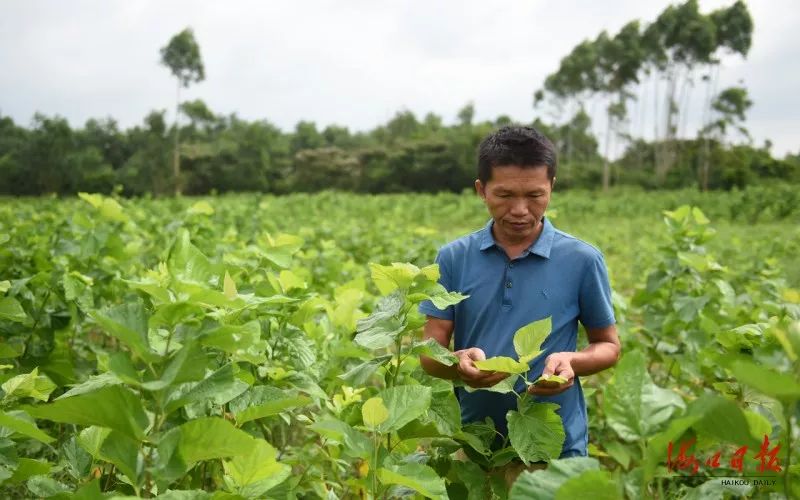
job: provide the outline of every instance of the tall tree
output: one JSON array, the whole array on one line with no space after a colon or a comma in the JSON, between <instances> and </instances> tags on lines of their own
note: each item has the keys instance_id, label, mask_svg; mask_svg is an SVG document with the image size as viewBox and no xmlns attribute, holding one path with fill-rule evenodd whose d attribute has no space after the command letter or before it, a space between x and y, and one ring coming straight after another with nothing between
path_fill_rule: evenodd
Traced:
<instances>
[{"instance_id":1,"label":"tall tree","mask_svg":"<svg viewBox=\"0 0 800 500\"><path fill-rule=\"evenodd\" d=\"M179 132L178 121L180 110L180 87L188 88L190 83L202 81L205 77L204 68L200 53L200 49L195 39L191 28L187 28L172 37L167 45L160 50L162 64L168 67L177 80L175 122L174 131L173 172L175 184L175 195L181 194L180 170Z\"/></svg>"}]
</instances>

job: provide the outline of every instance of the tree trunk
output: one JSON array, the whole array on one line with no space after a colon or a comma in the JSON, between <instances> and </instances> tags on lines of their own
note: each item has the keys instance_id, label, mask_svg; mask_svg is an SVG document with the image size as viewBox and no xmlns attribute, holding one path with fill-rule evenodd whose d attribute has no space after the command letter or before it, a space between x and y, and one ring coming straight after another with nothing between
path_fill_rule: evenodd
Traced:
<instances>
[{"instance_id":1,"label":"tree trunk","mask_svg":"<svg viewBox=\"0 0 800 500\"><path fill-rule=\"evenodd\" d=\"M181 196L180 173L180 163L179 140L179 109L180 103L179 99L180 91L180 81L179 79L176 91L176 107L174 129L174 141L173 162L174 196Z\"/></svg>"},{"instance_id":2,"label":"tree trunk","mask_svg":"<svg viewBox=\"0 0 800 500\"><path fill-rule=\"evenodd\" d=\"M612 115L609 111L607 114L607 127L605 141L605 151L603 164L602 181L602 187L604 192L609 191L610 178L609 149L612 130Z\"/></svg>"}]
</instances>

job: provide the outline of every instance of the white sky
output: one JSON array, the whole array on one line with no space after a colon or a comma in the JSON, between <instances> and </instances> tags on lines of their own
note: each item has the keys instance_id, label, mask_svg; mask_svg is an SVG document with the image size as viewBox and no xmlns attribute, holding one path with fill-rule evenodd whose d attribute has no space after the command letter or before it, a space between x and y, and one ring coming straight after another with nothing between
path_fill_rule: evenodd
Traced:
<instances>
[{"instance_id":1,"label":"white sky","mask_svg":"<svg viewBox=\"0 0 800 500\"><path fill-rule=\"evenodd\" d=\"M88 118L114 117L124 128L140 123L150 110L174 108L175 82L168 69L159 64L159 50L175 34L189 25L194 29L206 70L206 80L183 92L182 99L201 98L217 115L234 113L247 120L266 119L289 132L299 120L313 120L321 128L329 124L345 125L352 130L365 130L386 122L399 110L412 110L420 119L431 110L452 124L459 109L470 100L475 104L477 121L505 114L520 122L533 120L532 95L575 44L605 29L613 33L630 20L652 21L669 2L658 0L583 0L475 1L453 0L372 1L364 0L270 2L264 1L0 0L0 112L27 126L35 112L66 116L74 126L82 126ZM800 28L800 10L796 0L753 0L748 4L755 23L754 43L747 60L725 58L719 89L744 81L754 102L746 124L758 146L770 137L775 154L800 151ZM704 13L732 1L701 0ZM702 92L698 91L689 108L699 113Z\"/></svg>"}]
</instances>

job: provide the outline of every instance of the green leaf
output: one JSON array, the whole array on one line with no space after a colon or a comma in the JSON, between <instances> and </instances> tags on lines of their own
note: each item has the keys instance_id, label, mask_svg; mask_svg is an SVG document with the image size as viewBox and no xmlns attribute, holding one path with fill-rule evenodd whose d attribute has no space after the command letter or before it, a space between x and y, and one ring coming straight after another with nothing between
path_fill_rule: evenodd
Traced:
<instances>
[{"instance_id":1,"label":"green leaf","mask_svg":"<svg viewBox=\"0 0 800 500\"><path fill-rule=\"evenodd\" d=\"M202 345L218 349L229 354L242 354L253 348L258 349L263 351L267 344L261 340L261 327L259 321L254 320L241 325L224 325L210 331L202 337L200 341Z\"/></svg>"},{"instance_id":2,"label":"green leaf","mask_svg":"<svg viewBox=\"0 0 800 500\"><path fill-rule=\"evenodd\" d=\"M753 362L742 360L737 360L730 364L729 369L734 376L742 383L754 388L760 392L783 401L790 402L800 400L800 384L795 377L787 373L781 373Z\"/></svg>"},{"instance_id":3,"label":"green leaf","mask_svg":"<svg viewBox=\"0 0 800 500\"><path fill-rule=\"evenodd\" d=\"M277 451L267 442L261 439L255 439L252 451L244 455L237 456L229 460L223 461L223 465L227 478L238 488L238 493L248 498L261 497L269 490L289 477L292 468L287 465L279 463L276 459Z\"/></svg>"},{"instance_id":4,"label":"green leaf","mask_svg":"<svg viewBox=\"0 0 800 500\"><path fill-rule=\"evenodd\" d=\"M382 433L390 432L398 429L402 427L412 420L417 418L428 410L430 406L432 392L430 387L416 385L414 386L397 386L386 389L377 394L383 401L389 412L389 418L378 426L377 430Z\"/></svg>"},{"instance_id":5,"label":"green leaf","mask_svg":"<svg viewBox=\"0 0 800 500\"><path fill-rule=\"evenodd\" d=\"M538 384L544 382L554 384L563 384L567 383L567 379L554 374L549 375L543 375L538 378L533 384Z\"/></svg>"},{"instance_id":6,"label":"green leaf","mask_svg":"<svg viewBox=\"0 0 800 500\"><path fill-rule=\"evenodd\" d=\"M549 335L552 330L552 317L548 316L546 318L532 322L522 327L515 332L513 343L521 363L527 363L542 353L541 346Z\"/></svg>"},{"instance_id":7,"label":"green leaf","mask_svg":"<svg viewBox=\"0 0 800 500\"><path fill-rule=\"evenodd\" d=\"M19 302L15 299L11 297L0 298L0 319L16 322L25 322L27 315Z\"/></svg>"},{"instance_id":8,"label":"green leaf","mask_svg":"<svg viewBox=\"0 0 800 500\"><path fill-rule=\"evenodd\" d=\"M8 401L25 398L32 398L41 401L47 401L51 392L57 387L47 376L38 374L38 368L34 368L30 373L17 375L9 379L2 384L2 389L5 393L2 401Z\"/></svg>"},{"instance_id":9,"label":"green leaf","mask_svg":"<svg viewBox=\"0 0 800 500\"><path fill-rule=\"evenodd\" d=\"M98 210L98 211L102 217L112 221L121 222L127 222L129 219L125 214L122 207L115 199L103 196L99 194L91 194L79 191L78 196Z\"/></svg>"},{"instance_id":10,"label":"green leaf","mask_svg":"<svg viewBox=\"0 0 800 500\"><path fill-rule=\"evenodd\" d=\"M374 263L369 264L372 279L378 289L382 295L387 295L398 289L408 289L412 284L416 276L420 273L420 269L412 264L408 263L393 263L389 266L386 266Z\"/></svg>"},{"instance_id":11,"label":"green leaf","mask_svg":"<svg viewBox=\"0 0 800 500\"><path fill-rule=\"evenodd\" d=\"M77 439L78 443L91 455L96 459L114 464L133 484L137 484L141 471L140 463L144 464L143 459L139 454L139 443L132 439L116 431L106 428L92 426L81 431Z\"/></svg>"},{"instance_id":12,"label":"green leaf","mask_svg":"<svg viewBox=\"0 0 800 500\"><path fill-rule=\"evenodd\" d=\"M232 400L246 391L250 386L233 375L233 368L231 364L226 364L200 382L184 384L170 392L167 399L164 411L168 414L184 406L199 402L205 402L218 405L222 405Z\"/></svg>"},{"instance_id":13,"label":"green leaf","mask_svg":"<svg viewBox=\"0 0 800 500\"><path fill-rule=\"evenodd\" d=\"M141 398L125 388L118 386L109 386L90 393L60 399L45 405L23 407L32 416L57 422L68 423L87 426L96 425L116 430L123 434L139 441L144 438L144 429L148 427L149 421L142 405Z\"/></svg>"},{"instance_id":14,"label":"green leaf","mask_svg":"<svg viewBox=\"0 0 800 500\"><path fill-rule=\"evenodd\" d=\"M367 361L355 366L343 374L338 375L338 377L353 387L362 386L370 379L377 369L386 364L394 356L390 355L385 355Z\"/></svg>"},{"instance_id":15,"label":"green leaf","mask_svg":"<svg viewBox=\"0 0 800 500\"><path fill-rule=\"evenodd\" d=\"M484 391L495 392L499 394L507 394L510 392L514 392L517 390L513 387L517 382L518 376L509 376L490 387L469 387L468 385L464 385L464 390L470 393L477 391Z\"/></svg>"},{"instance_id":16,"label":"green leaf","mask_svg":"<svg viewBox=\"0 0 800 500\"><path fill-rule=\"evenodd\" d=\"M509 411L507 415L508 425L508 435L510 440L523 462L549 461L559 457L565 440L565 434L561 417L555 412L561 407L554 403L540 403L532 402L516 411Z\"/></svg>"},{"instance_id":17,"label":"green leaf","mask_svg":"<svg viewBox=\"0 0 800 500\"><path fill-rule=\"evenodd\" d=\"M429 421L433 422L440 433L446 436L450 436L458 432L461 427L461 414L459 402L452 389L445 391L432 393L430 406L422 418L423 421Z\"/></svg>"},{"instance_id":18,"label":"green leaf","mask_svg":"<svg viewBox=\"0 0 800 500\"><path fill-rule=\"evenodd\" d=\"M402 334L406 326L405 322L398 317L400 311L403 305L403 299L398 293L383 298L379 301L377 309L369 316L357 321L357 334L354 339L356 343L369 349L377 349L384 348L394 343L398 335Z\"/></svg>"},{"instance_id":19,"label":"green leaf","mask_svg":"<svg viewBox=\"0 0 800 500\"><path fill-rule=\"evenodd\" d=\"M36 497L40 497L44 498L51 497L61 494L65 494L71 491L68 486L52 478L42 475L34 475L29 478L26 483L26 486L31 493Z\"/></svg>"},{"instance_id":20,"label":"green leaf","mask_svg":"<svg viewBox=\"0 0 800 500\"><path fill-rule=\"evenodd\" d=\"M253 451L254 439L247 433L236 428L228 421L218 417L206 417L190 421L168 431L159 442L158 468L164 478L178 477L187 471L196 463L201 461L245 455Z\"/></svg>"},{"instance_id":21,"label":"green leaf","mask_svg":"<svg viewBox=\"0 0 800 500\"><path fill-rule=\"evenodd\" d=\"M343 445L343 453L348 456L355 458L360 458L366 460L372 456L373 450L373 446L369 438L346 423L331 417L325 417L310 425L309 429L317 433L335 443Z\"/></svg>"},{"instance_id":22,"label":"green leaf","mask_svg":"<svg viewBox=\"0 0 800 500\"><path fill-rule=\"evenodd\" d=\"M547 469L532 472L524 471L513 485L509 495L509 500L554 500L558 490L566 481L573 477L577 477L585 471L600 469L597 459L586 457L574 457L550 461ZM586 496L582 494L579 498Z\"/></svg>"},{"instance_id":23,"label":"green leaf","mask_svg":"<svg viewBox=\"0 0 800 500\"><path fill-rule=\"evenodd\" d=\"M380 397L374 397L367 400L362 406L362 420L367 427L374 429L384 422L389 418L389 410L384 406L383 401Z\"/></svg>"},{"instance_id":24,"label":"green leaf","mask_svg":"<svg viewBox=\"0 0 800 500\"><path fill-rule=\"evenodd\" d=\"M477 368L483 371L492 371L515 374L519 374L527 372L530 368L528 364L517 361L512 358L503 356L497 356L483 360L475 361L474 363Z\"/></svg>"},{"instance_id":25,"label":"green leaf","mask_svg":"<svg viewBox=\"0 0 800 500\"><path fill-rule=\"evenodd\" d=\"M246 422L274 415L288 409L308 405L312 400L306 396L289 392L270 386L255 386L231 402L229 406L236 419L237 425L241 425Z\"/></svg>"},{"instance_id":26,"label":"green leaf","mask_svg":"<svg viewBox=\"0 0 800 500\"><path fill-rule=\"evenodd\" d=\"M208 356L195 344L191 343L185 345L173 355L163 372L159 380L142 383L142 387L148 390L153 391L162 390L171 385L202 379L205 374L206 367L208 363Z\"/></svg>"},{"instance_id":27,"label":"green leaf","mask_svg":"<svg viewBox=\"0 0 800 500\"><path fill-rule=\"evenodd\" d=\"M583 497L587 491L591 491L591 496L593 500L622 500L623 498L621 485L614 481L610 473L605 470L588 470L577 476L568 479L556 490L555 500L570 500Z\"/></svg>"},{"instance_id":28,"label":"green leaf","mask_svg":"<svg viewBox=\"0 0 800 500\"><path fill-rule=\"evenodd\" d=\"M201 200L194 203L187 211L187 213L193 215L197 214L204 215L212 215L215 213L214 209L206 200Z\"/></svg>"},{"instance_id":29,"label":"green leaf","mask_svg":"<svg viewBox=\"0 0 800 500\"><path fill-rule=\"evenodd\" d=\"M238 296L238 292L235 283L228 272L226 271L224 276L223 283L223 292L228 299L234 299Z\"/></svg>"},{"instance_id":30,"label":"green leaf","mask_svg":"<svg viewBox=\"0 0 800 500\"><path fill-rule=\"evenodd\" d=\"M170 274L181 282L198 285L205 287L216 288L220 283L220 267L212 264L205 255L192 244L187 230L181 229L170 252L167 264Z\"/></svg>"},{"instance_id":31,"label":"green leaf","mask_svg":"<svg viewBox=\"0 0 800 500\"><path fill-rule=\"evenodd\" d=\"M24 412L18 411L4 412L0 411L0 427L4 427L9 429L16 433L32 438L44 443L49 443L55 440L39 429L34 422L28 421L27 416Z\"/></svg>"},{"instance_id":32,"label":"green leaf","mask_svg":"<svg viewBox=\"0 0 800 500\"><path fill-rule=\"evenodd\" d=\"M606 386L604 397L604 408L609 426L624 440L632 442L649 437L661 427L672 415L677 410L686 406L676 393L653 384L647 371L644 355L639 351L632 351L623 356L615 369L613 379Z\"/></svg>"},{"instance_id":33,"label":"green leaf","mask_svg":"<svg viewBox=\"0 0 800 500\"><path fill-rule=\"evenodd\" d=\"M160 358L150 349L148 338L148 319L143 304L137 303L122 304L102 311L95 311L90 313L90 317L106 330L109 334L117 338L124 343L135 353L147 362L154 362Z\"/></svg>"},{"instance_id":34,"label":"green leaf","mask_svg":"<svg viewBox=\"0 0 800 500\"><path fill-rule=\"evenodd\" d=\"M40 475L45 475L50 472L52 465L48 462L41 461L27 458L19 458L17 466L12 476L6 480L5 485L14 485L19 484L27 480L33 476Z\"/></svg>"},{"instance_id":35,"label":"green leaf","mask_svg":"<svg viewBox=\"0 0 800 500\"><path fill-rule=\"evenodd\" d=\"M154 313L149 320L149 326L152 328L163 328L172 329L179 324L191 320L196 320L202 318L205 314L204 309L196 304L188 302L175 302L161 305L157 307Z\"/></svg>"},{"instance_id":36,"label":"green leaf","mask_svg":"<svg viewBox=\"0 0 800 500\"><path fill-rule=\"evenodd\" d=\"M459 359L448 349L440 344L435 340L430 338L420 343L418 343L413 346L410 352L411 354L419 356L426 356L433 359L438 362L447 366L451 366L458 363Z\"/></svg>"},{"instance_id":37,"label":"green leaf","mask_svg":"<svg viewBox=\"0 0 800 500\"><path fill-rule=\"evenodd\" d=\"M395 484L409 488L428 498L437 499L447 499L448 497L445 486L444 479L440 478L433 469L425 465L417 463L408 463L399 465L392 465L378 469L378 477L382 484L387 485Z\"/></svg>"}]
</instances>

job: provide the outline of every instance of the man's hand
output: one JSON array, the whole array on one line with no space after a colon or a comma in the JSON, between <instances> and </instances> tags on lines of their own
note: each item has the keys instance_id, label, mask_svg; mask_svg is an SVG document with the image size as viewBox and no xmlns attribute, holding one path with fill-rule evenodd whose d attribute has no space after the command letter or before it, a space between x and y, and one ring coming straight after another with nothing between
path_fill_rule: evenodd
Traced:
<instances>
[{"instance_id":1,"label":"man's hand","mask_svg":"<svg viewBox=\"0 0 800 500\"><path fill-rule=\"evenodd\" d=\"M546 358L545 365L542 376L557 375L567 380L566 383L549 382L543 381L528 387L528 393L534 395L547 396L559 394L573 386L575 374L571 363L574 353L570 352L558 352L550 355Z\"/></svg>"},{"instance_id":2,"label":"man's hand","mask_svg":"<svg viewBox=\"0 0 800 500\"><path fill-rule=\"evenodd\" d=\"M485 360L486 356L483 350L476 347L455 351L454 354L459 358L459 362L456 367L459 378L469 386L475 388L481 388L492 387L510 375L508 373L485 371L480 370L474 365L474 361Z\"/></svg>"}]
</instances>

